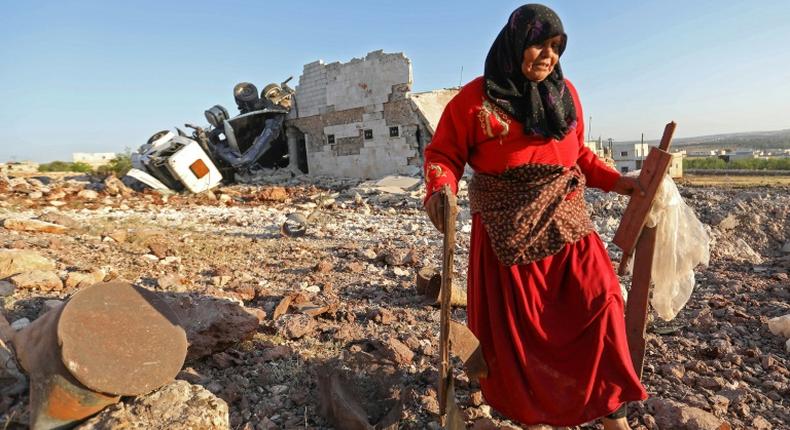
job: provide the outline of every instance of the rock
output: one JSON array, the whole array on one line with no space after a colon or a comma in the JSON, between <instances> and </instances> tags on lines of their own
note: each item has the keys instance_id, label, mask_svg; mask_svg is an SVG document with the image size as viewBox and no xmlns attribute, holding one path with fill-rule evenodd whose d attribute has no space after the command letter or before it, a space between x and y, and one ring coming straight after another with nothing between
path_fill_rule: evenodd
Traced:
<instances>
[{"instance_id":1,"label":"rock","mask_svg":"<svg viewBox=\"0 0 790 430\"><path fill-rule=\"evenodd\" d=\"M109 407L77 428L79 430L94 430L115 428L146 429L190 430L195 429L218 430L230 429L228 405L203 387L191 384L182 380L177 380L147 395L133 398L127 403L120 403Z\"/></svg>"},{"instance_id":2,"label":"rock","mask_svg":"<svg viewBox=\"0 0 790 430\"><path fill-rule=\"evenodd\" d=\"M663 429L688 430L730 430L730 425L712 414L701 409L683 404L676 401L655 397L647 400L646 404L654 417L659 428Z\"/></svg>"},{"instance_id":3,"label":"rock","mask_svg":"<svg viewBox=\"0 0 790 430\"><path fill-rule=\"evenodd\" d=\"M66 278L65 285L67 289L79 288L83 288L103 281L106 275L102 269L95 269L90 272L69 272Z\"/></svg>"},{"instance_id":4,"label":"rock","mask_svg":"<svg viewBox=\"0 0 790 430\"><path fill-rule=\"evenodd\" d=\"M77 193L77 197L81 199L92 201L92 200L96 200L99 196L99 195L96 191L87 189L84 189Z\"/></svg>"},{"instance_id":5,"label":"rock","mask_svg":"<svg viewBox=\"0 0 790 430\"><path fill-rule=\"evenodd\" d=\"M772 430L773 426L766 419L761 416L756 416L752 421L751 426L748 428L755 430Z\"/></svg>"},{"instance_id":6,"label":"rock","mask_svg":"<svg viewBox=\"0 0 790 430\"><path fill-rule=\"evenodd\" d=\"M674 377L678 379L682 379L685 373L685 366L680 363L669 363L661 366L660 368L662 376L669 377Z\"/></svg>"},{"instance_id":7,"label":"rock","mask_svg":"<svg viewBox=\"0 0 790 430\"><path fill-rule=\"evenodd\" d=\"M222 351L233 345L253 337L258 328L260 321L256 313L234 302L227 300L204 296L176 295L171 293L161 296L178 315L182 326L186 331L189 344L187 355L187 360L193 360Z\"/></svg>"},{"instance_id":8,"label":"rock","mask_svg":"<svg viewBox=\"0 0 790 430\"><path fill-rule=\"evenodd\" d=\"M346 267L347 270L352 273L360 273L364 271L364 267L361 263L354 261L347 264Z\"/></svg>"},{"instance_id":9,"label":"rock","mask_svg":"<svg viewBox=\"0 0 790 430\"><path fill-rule=\"evenodd\" d=\"M118 243L122 243L126 241L128 237L128 230L124 229L116 229L106 235Z\"/></svg>"},{"instance_id":10,"label":"rock","mask_svg":"<svg viewBox=\"0 0 790 430\"><path fill-rule=\"evenodd\" d=\"M25 272L12 276L9 280L19 289L36 289L44 291L58 291L62 289L63 285L59 276L55 273L51 271L41 270L33 270L35 271Z\"/></svg>"},{"instance_id":11,"label":"rock","mask_svg":"<svg viewBox=\"0 0 790 430\"><path fill-rule=\"evenodd\" d=\"M368 318L379 323L383 325L389 325L395 321L395 317L393 313L387 309L383 308L377 308L368 312Z\"/></svg>"},{"instance_id":12,"label":"rock","mask_svg":"<svg viewBox=\"0 0 790 430\"><path fill-rule=\"evenodd\" d=\"M489 418L482 418L475 421L470 430L499 430L501 427L495 424L493 420ZM531 425L530 429L534 429L536 427Z\"/></svg>"},{"instance_id":13,"label":"rock","mask_svg":"<svg viewBox=\"0 0 790 430\"><path fill-rule=\"evenodd\" d=\"M61 234L65 233L68 229L64 226L60 225L38 220L15 218L4 219L3 227L9 230L31 232L37 232Z\"/></svg>"},{"instance_id":14,"label":"rock","mask_svg":"<svg viewBox=\"0 0 790 430\"><path fill-rule=\"evenodd\" d=\"M279 202L288 200L288 194L284 187L271 187L269 188L265 188L258 192L256 198L261 201L277 201Z\"/></svg>"},{"instance_id":15,"label":"rock","mask_svg":"<svg viewBox=\"0 0 790 430\"><path fill-rule=\"evenodd\" d=\"M330 262L325 260L321 260L315 267L314 265L313 271L319 273L327 273L331 272L334 268L333 264Z\"/></svg>"},{"instance_id":16,"label":"rock","mask_svg":"<svg viewBox=\"0 0 790 430\"><path fill-rule=\"evenodd\" d=\"M161 289L167 291L179 292L183 292L187 291L188 284L186 279L177 274L172 273L161 276L157 279L157 286Z\"/></svg>"},{"instance_id":17,"label":"rock","mask_svg":"<svg viewBox=\"0 0 790 430\"><path fill-rule=\"evenodd\" d=\"M718 416L726 415L730 403L730 399L724 396L720 395L714 395L710 398L711 408L714 414Z\"/></svg>"},{"instance_id":18,"label":"rock","mask_svg":"<svg viewBox=\"0 0 790 430\"><path fill-rule=\"evenodd\" d=\"M50 211L38 216L39 220L51 223L57 224L73 229L80 227L80 223L68 216L55 211Z\"/></svg>"},{"instance_id":19,"label":"rock","mask_svg":"<svg viewBox=\"0 0 790 430\"><path fill-rule=\"evenodd\" d=\"M778 336L782 336L786 338L790 338L790 314L782 316L773 318L768 321L768 327L771 333Z\"/></svg>"},{"instance_id":20,"label":"rock","mask_svg":"<svg viewBox=\"0 0 790 430\"><path fill-rule=\"evenodd\" d=\"M406 345L394 337L391 337L383 343L383 352L386 358L387 358L398 364L403 365L411 364L414 357L414 352L409 349Z\"/></svg>"},{"instance_id":21,"label":"rock","mask_svg":"<svg viewBox=\"0 0 790 430\"><path fill-rule=\"evenodd\" d=\"M15 291L15 287L11 282L3 280L0 280L0 297L4 297L9 296Z\"/></svg>"},{"instance_id":22,"label":"rock","mask_svg":"<svg viewBox=\"0 0 790 430\"><path fill-rule=\"evenodd\" d=\"M55 263L51 260L33 251L12 249L13 250L0 249L0 279L8 277L19 273L37 270L55 270Z\"/></svg>"},{"instance_id":23,"label":"rock","mask_svg":"<svg viewBox=\"0 0 790 430\"><path fill-rule=\"evenodd\" d=\"M277 345L264 349L261 354L260 359L262 362L275 361L284 358L290 357L294 353L290 347L283 345Z\"/></svg>"},{"instance_id":24,"label":"rock","mask_svg":"<svg viewBox=\"0 0 790 430\"><path fill-rule=\"evenodd\" d=\"M723 219L716 227L722 230L730 230L738 226L740 223L737 218L733 214L729 214L728 216Z\"/></svg>"},{"instance_id":25,"label":"rock","mask_svg":"<svg viewBox=\"0 0 790 430\"><path fill-rule=\"evenodd\" d=\"M317 324L313 318L305 314L287 314L278 319L276 324L279 328L281 333L287 338L292 339L298 339L313 331L316 328Z\"/></svg>"},{"instance_id":26,"label":"rock","mask_svg":"<svg viewBox=\"0 0 790 430\"><path fill-rule=\"evenodd\" d=\"M16 320L9 326L16 331L22 330L24 328L31 324L31 321L27 318L21 318L17 320Z\"/></svg>"},{"instance_id":27,"label":"rock","mask_svg":"<svg viewBox=\"0 0 790 430\"><path fill-rule=\"evenodd\" d=\"M15 355L9 346L0 338L0 396L8 396L22 394L27 388L27 382L26 378L22 373L15 359Z\"/></svg>"},{"instance_id":28,"label":"rock","mask_svg":"<svg viewBox=\"0 0 790 430\"><path fill-rule=\"evenodd\" d=\"M232 197L230 195L224 194L220 194L218 199L220 203L226 204L232 201Z\"/></svg>"},{"instance_id":29,"label":"rock","mask_svg":"<svg viewBox=\"0 0 790 430\"><path fill-rule=\"evenodd\" d=\"M158 242L148 244L148 247L152 254L156 256L157 258L162 259L166 258L168 256L173 254L173 253L168 246L162 243Z\"/></svg>"},{"instance_id":30,"label":"rock","mask_svg":"<svg viewBox=\"0 0 790 430\"><path fill-rule=\"evenodd\" d=\"M132 190L125 185L121 180L114 176L108 176L104 181L105 191L109 194L113 196L121 195L125 197L131 195Z\"/></svg>"}]
</instances>

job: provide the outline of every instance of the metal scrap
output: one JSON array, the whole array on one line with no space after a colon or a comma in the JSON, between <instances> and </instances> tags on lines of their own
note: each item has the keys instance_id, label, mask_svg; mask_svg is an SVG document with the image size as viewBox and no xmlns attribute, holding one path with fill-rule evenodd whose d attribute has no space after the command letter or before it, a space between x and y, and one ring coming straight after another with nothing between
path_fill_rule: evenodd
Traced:
<instances>
[{"instance_id":1,"label":"metal scrap","mask_svg":"<svg viewBox=\"0 0 790 430\"><path fill-rule=\"evenodd\" d=\"M245 82L235 85L233 92L239 115L232 117L222 105L216 105L203 112L209 126L184 125L193 131L190 136L176 127L176 133L165 130L156 133L130 157L134 169L127 174L129 179L161 191L169 190L199 193L213 188L221 183L235 181L235 174L248 174L266 168L279 168L288 166L288 146L283 127L285 119L291 108L294 90L287 85L290 78L280 84L268 84L260 94L254 84Z\"/></svg>"}]
</instances>

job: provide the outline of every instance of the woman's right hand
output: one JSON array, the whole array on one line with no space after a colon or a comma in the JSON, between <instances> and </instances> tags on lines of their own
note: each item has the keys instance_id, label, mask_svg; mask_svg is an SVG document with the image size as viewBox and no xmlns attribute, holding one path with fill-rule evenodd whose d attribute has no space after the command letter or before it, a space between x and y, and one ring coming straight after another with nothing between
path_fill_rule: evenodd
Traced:
<instances>
[{"instance_id":1,"label":"woman's right hand","mask_svg":"<svg viewBox=\"0 0 790 430\"><path fill-rule=\"evenodd\" d=\"M430 196L424 207L430 220L440 233L444 233L444 210L442 191L437 191Z\"/></svg>"}]
</instances>

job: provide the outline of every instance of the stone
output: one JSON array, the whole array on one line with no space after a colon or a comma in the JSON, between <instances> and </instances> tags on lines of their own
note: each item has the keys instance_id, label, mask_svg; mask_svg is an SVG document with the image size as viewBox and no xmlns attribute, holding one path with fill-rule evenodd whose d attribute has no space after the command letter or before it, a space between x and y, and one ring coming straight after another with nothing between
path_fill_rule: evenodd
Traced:
<instances>
[{"instance_id":1,"label":"stone","mask_svg":"<svg viewBox=\"0 0 790 430\"><path fill-rule=\"evenodd\" d=\"M383 308L377 308L368 312L368 318L379 323L383 325L387 325L391 324L395 321L395 317L393 313L387 309Z\"/></svg>"},{"instance_id":2,"label":"stone","mask_svg":"<svg viewBox=\"0 0 790 430\"><path fill-rule=\"evenodd\" d=\"M27 388L27 381L17 364L14 353L10 347L0 338L0 396L8 396L22 394Z\"/></svg>"},{"instance_id":3,"label":"stone","mask_svg":"<svg viewBox=\"0 0 790 430\"><path fill-rule=\"evenodd\" d=\"M790 314L777 317L768 320L768 325L769 331L773 334L778 336L782 336L786 338L790 338Z\"/></svg>"},{"instance_id":4,"label":"stone","mask_svg":"<svg viewBox=\"0 0 790 430\"><path fill-rule=\"evenodd\" d=\"M276 323L279 328L281 333L287 338L292 339L298 339L312 332L316 328L317 324L313 317L305 314L287 314L278 319Z\"/></svg>"},{"instance_id":5,"label":"stone","mask_svg":"<svg viewBox=\"0 0 790 430\"><path fill-rule=\"evenodd\" d=\"M294 353L291 348L285 345L277 345L265 349L261 352L260 360L264 362L274 361L289 357Z\"/></svg>"},{"instance_id":6,"label":"stone","mask_svg":"<svg viewBox=\"0 0 790 430\"><path fill-rule=\"evenodd\" d=\"M58 291L62 289L63 285L59 276L55 273L51 271L41 270L33 270L35 271L25 272L12 276L9 280L19 289L35 289L45 291Z\"/></svg>"},{"instance_id":7,"label":"stone","mask_svg":"<svg viewBox=\"0 0 790 430\"><path fill-rule=\"evenodd\" d=\"M412 363L414 356L414 352L411 350L403 343L394 337L389 337L383 344L383 351L385 357L400 365L407 365Z\"/></svg>"},{"instance_id":8,"label":"stone","mask_svg":"<svg viewBox=\"0 0 790 430\"><path fill-rule=\"evenodd\" d=\"M99 196L98 192L94 191L95 190L84 189L77 193L77 197L81 199L92 201L92 200L96 200Z\"/></svg>"},{"instance_id":9,"label":"stone","mask_svg":"<svg viewBox=\"0 0 790 430\"><path fill-rule=\"evenodd\" d=\"M36 232L62 234L67 231L67 227L60 225L39 220L15 218L9 218L4 220L3 225L4 228L9 230L29 232Z\"/></svg>"},{"instance_id":10,"label":"stone","mask_svg":"<svg viewBox=\"0 0 790 430\"><path fill-rule=\"evenodd\" d=\"M346 267L347 270L352 273L360 273L364 271L364 266L360 263L355 261L347 264Z\"/></svg>"},{"instance_id":11,"label":"stone","mask_svg":"<svg viewBox=\"0 0 790 430\"><path fill-rule=\"evenodd\" d=\"M13 249L9 250L5 249L0 249L0 280L19 273L37 270L55 270L55 263L51 260L34 251Z\"/></svg>"},{"instance_id":12,"label":"stone","mask_svg":"<svg viewBox=\"0 0 790 430\"><path fill-rule=\"evenodd\" d=\"M15 291L15 287L10 281L0 280L0 297L4 297L9 296Z\"/></svg>"},{"instance_id":13,"label":"stone","mask_svg":"<svg viewBox=\"0 0 790 430\"><path fill-rule=\"evenodd\" d=\"M733 214L729 214L728 216L721 220L717 227L722 230L730 230L737 227L740 223L738 219Z\"/></svg>"},{"instance_id":14,"label":"stone","mask_svg":"<svg viewBox=\"0 0 790 430\"><path fill-rule=\"evenodd\" d=\"M31 321L27 318L21 318L17 320L16 320L10 325L13 330L18 331L23 329L31 324Z\"/></svg>"},{"instance_id":15,"label":"stone","mask_svg":"<svg viewBox=\"0 0 790 430\"><path fill-rule=\"evenodd\" d=\"M662 376L669 377L674 377L678 379L682 379L685 373L685 366L680 363L669 363L661 366L660 368Z\"/></svg>"},{"instance_id":16,"label":"stone","mask_svg":"<svg viewBox=\"0 0 790 430\"><path fill-rule=\"evenodd\" d=\"M220 203L226 204L232 201L232 197L230 195L224 194L220 194L218 199Z\"/></svg>"},{"instance_id":17,"label":"stone","mask_svg":"<svg viewBox=\"0 0 790 430\"><path fill-rule=\"evenodd\" d=\"M68 216L63 214L56 211L50 211L38 216L39 220L47 222L61 225L67 227L71 229L75 229L80 227L80 223Z\"/></svg>"},{"instance_id":18,"label":"stone","mask_svg":"<svg viewBox=\"0 0 790 430\"><path fill-rule=\"evenodd\" d=\"M128 231L124 229L117 229L107 234L107 236L111 238L117 242L118 243L122 243L126 241L128 237Z\"/></svg>"},{"instance_id":19,"label":"stone","mask_svg":"<svg viewBox=\"0 0 790 430\"><path fill-rule=\"evenodd\" d=\"M270 187L269 188L265 188L258 192L256 198L260 201L275 201L280 202L288 200L288 194L284 187Z\"/></svg>"},{"instance_id":20,"label":"stone","mask_svg":"<svg viewBox=\"0 0 790 430\"><path fill-rule=\"evenodd\" d=\"M646 401L647 407L652 413L659 428L663 429L692 430L731 430L729 424L710 413L698 408L686 405L676 401L654 397Z\"/></svg>"},{"instance_id":21,"label":"stone","mask_svg":"<svg viewBox=\"0 0 790 430\"><path fill-rule=\"evenodd\" d=\"M157 279L157 285L160 289L168 291L179 292L183 292L187 291L188 284L186 279L175 273L163 275Z\"/></svg>"},{"instance_id":22,"label":"stone","mask_svg":"<svg viewBox=\"0 0 790 430\"><path fill-rule=\"evenodd\" d=\"M179 317L182 326L186 332L189 345L187 353L187 361L195 360L224 350L231 346L243 341L251 339L257 331L260 321L259 317L256 313L237 303L228 300L205 296L195 296L180 294L166 293L161 296Z\"/></svg>"},{"instance_id":23,"label":"stone","mask_svg":"<svg viewBox=\"0 0 790 430\"><path fill-rule=\"evenodd\" d=\"M104 185L105 191L109 194L113 196L121 195L122 196L128 196L132 194L132 190L127 187L121 180L116 177L111 175L107 177L104 181Z\"/></svg>"},{"instance_id":24,"label":"stone","mask_svg":"<svg viewBox=\"0 0 790 430\"><path fill-rule=\"evenodd\" d=\"M319 273L327 273L331 272L334 268L334 266L331 262L326 260L322 260L314 266L313 271Z\"/></svg>"},{"instance_id":25,"label":"stone","mask_svg":"<svg viewBox=\"0 0 790 430\"><path fill-rule=\"evenodd\" d=\"M75 429L82 430L96 430L113 428L187 430L197 429L214 430L230 430L230 425L228 405L222 400L201 386L191 384L182 380L177 380L149 394L132 398L126 403L119 403L108 408Z\"/></svg>"},{"instance_id":26,"label":"stone","mask_svg":"<svg viewBox=\"0 0 790 430\"><path fill-rule=\"evenodd\" d=\"M162 259L166 258L167 256L172 255L172 252L167 245L159 242L149 243L148 247L152 254L156 256L157 258Z\"/></svg>"},{"instance_id":27,"label":"stone","mask_svg":"<svg viewBox=\"0 0 790 430\"><path fill-rule=\"evenodd\" d=\"M766 419L761 416L756 416L752 421L751 426L748 428L755 430L772 430L773 426Z\"/></svg>"},{"instance_id":28,"label":"stone","mask_svg":"<svg viewBox=\"0 0 790 430\"><path fill-rule=\"evenodd\" d=\"M65 285L67 289L79 288L83 288L103 281L106 275L103 269L95 269L90 272L69 272L66 278Z\"/></svg>"}]
</instances>

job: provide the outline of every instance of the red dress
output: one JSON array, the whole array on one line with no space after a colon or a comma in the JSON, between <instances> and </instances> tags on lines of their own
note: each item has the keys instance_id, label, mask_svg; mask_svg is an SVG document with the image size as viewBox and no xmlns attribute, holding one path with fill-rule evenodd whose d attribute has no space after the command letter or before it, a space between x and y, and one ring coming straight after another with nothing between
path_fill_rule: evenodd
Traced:
<instances>
[{"instance_id":1,"label":"red dress","mask_svg":"<svg viewBox=\"0 0 790 430\"><path fill-rule=\"evenodd\" d=\"M647 395L632 366L625 333L624 304L618 281L600 237L594 232L574 243L566 245L559 253L525 265L502 266L497 259L479 214L474 214L472 222L468 283L468 325L480 340L490 375L481 381L482 392L487 402L501 413L524 424L577 425L610 414L625 402L645 399ZM604 164L584 145L583 114L575 88L568 82L576 106L578 127L560 141L524 134L522 125L488 100L483 93L483 77L467 84L446 107L430 145L424 150L428 196L448 183L454 191L467 163L477 172L493 174L528 163L579 165L589 185L609 192L620 177L619 173Z\"/></svg>"}]
</instances>

